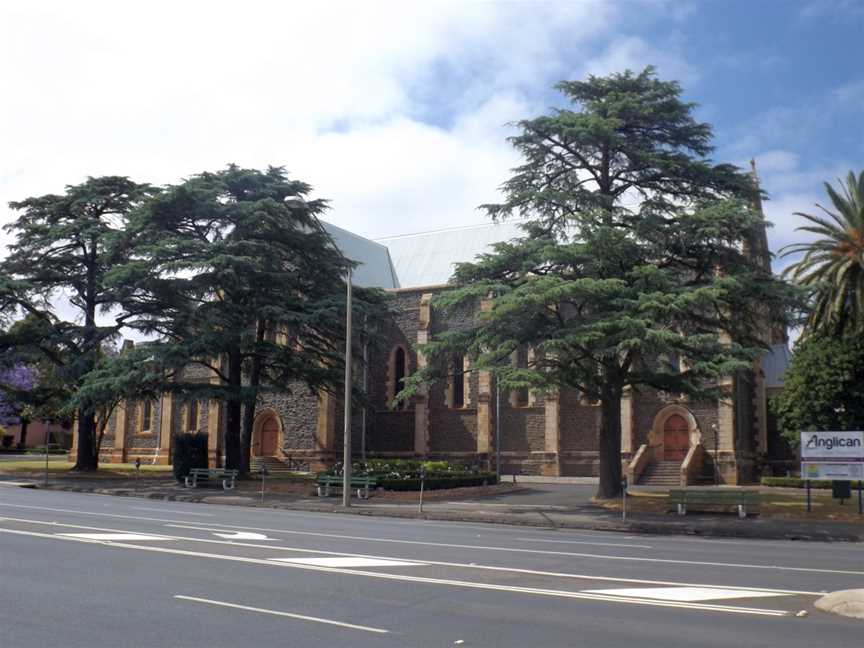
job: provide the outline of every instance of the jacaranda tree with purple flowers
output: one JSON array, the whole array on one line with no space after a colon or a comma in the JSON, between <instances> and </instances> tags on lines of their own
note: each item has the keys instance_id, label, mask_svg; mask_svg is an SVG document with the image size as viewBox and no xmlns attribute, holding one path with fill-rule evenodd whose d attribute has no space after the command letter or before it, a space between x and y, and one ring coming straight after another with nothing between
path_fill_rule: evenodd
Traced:
<instances>
[{"instance_id":1,"label":"jacaranda tree with purple flowers","mask_svg":"<svg viewBox=\"0 0 864 648\"><path fill-rule=\"evenodd\" d=\"M25 444L31 409L28 397L37 386L39 375L37 369L19 363L10 368L0 372L0 425L21 425L21 445Z\"/></svg>"}]
</instances>

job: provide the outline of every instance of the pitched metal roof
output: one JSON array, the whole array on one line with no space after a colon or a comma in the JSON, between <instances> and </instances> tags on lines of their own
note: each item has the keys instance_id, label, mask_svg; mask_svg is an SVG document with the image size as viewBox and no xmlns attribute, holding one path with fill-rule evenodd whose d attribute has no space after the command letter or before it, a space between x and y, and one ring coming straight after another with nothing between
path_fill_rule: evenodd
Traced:
<instances>
[{"instance_id":1,"label":"pitched metal roof","mask_svg":"<svg viewBox=\"0 0 864 648\"><path fill-rule=\"evenodd\" d=\"M517 223L507 222L498 224L489 223L485 224L443 229L413 234L380 238L375 240L387 247L402 288L444 284L451 278L456 263L473 261L480 254L492 251L492 244L513 239L523 234Z\"/></svg>"},{"instance_id":2,"label":"pitched metal roof","mask_svg":"<svg viewBox=\"0 0 864 648\"><path fill-rule=\"evenodd\" d=\"M357 235L325 221L321 221L322 226L328 232L336 246L345 257L360 264L354 271L352 278L354 285L387 289L399 288L400 284L387 247L381 244Z\"/></svg>"}]
</instances>

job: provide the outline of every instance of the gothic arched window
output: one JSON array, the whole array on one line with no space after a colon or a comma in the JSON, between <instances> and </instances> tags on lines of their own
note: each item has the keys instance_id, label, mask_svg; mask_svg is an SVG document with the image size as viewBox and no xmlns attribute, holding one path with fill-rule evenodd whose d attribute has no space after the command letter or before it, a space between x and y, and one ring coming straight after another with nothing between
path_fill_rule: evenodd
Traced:
<instances>
[{"instance_id":1,"label":"gothic arched window","mask_svg":"<svg viewBox=\"0 0 864 648\"><path fill-rule=\"evenodd\" d=\"M389 401L392 403L396 396L404 387L404 381L408 374L408 356L403 346L397 346L391 351L388 375L389 380L388 391ZM405 409L407 405L407 401L401 401L397 406L398 409Z\"/></svg>"}]
</instances>

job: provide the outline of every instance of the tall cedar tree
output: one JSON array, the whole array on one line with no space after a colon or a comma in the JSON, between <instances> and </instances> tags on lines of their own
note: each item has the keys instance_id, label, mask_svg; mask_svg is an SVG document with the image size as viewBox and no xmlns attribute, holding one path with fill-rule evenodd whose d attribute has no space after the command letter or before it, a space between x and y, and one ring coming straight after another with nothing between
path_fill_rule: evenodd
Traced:
<instances>
[{"instance_id":1,"label":"tall cedar tree","mask_svg":"<svg viewBox=\"0 0 864 648\"><path fill-rule=\"evenodd\" d=\"M9 254L0 267L0 311L26 315L29 322L26 326L14 327L0 337L0 352L14 351L42 357L55 366L73 392L77 385L97 364L103 345L118 333L126 316L106 317L107 324L97 322L97 313L108 313L120 300L124 287L106 284L106 275L113 266L124 261L127 251L119 242L129 213L151 193L150 186L138 184L125 177L108 176L88 179L83 184L68 186L63 195L50 194L10 203L12 209L21 212L20 216L5 228L14 238ZM91 408L77 410L78 440L75 470L94 470L98 467L96 414ZM55 302L65 296L71 307L62 314L56 311Z\"/></svg>"},{"instance_id":2,"label":"tall cedar tree","mask_svg":"<svg viewBox=\"0 0 864 648\"><path fill-rule=\"evenodd\" d=\"M253 413L260 389L293 390L301 383L313 390L337 390L342 380L345 303L345 278L352 263L341 254L317 218L326 209L326 200L305 200L312 188L306 183L289 179L283 169L273 167L260 171L232 166L215 173L202 173L166 190L137 213L128 231L138 256L112 274L115 283L134 287L132 298L124 304L136 328L159 337L159 343L148 344L148 350L162 367L180 376L179 368L198 365L207 368L219 381L197 382L176 378L165 386L188 399L216 398L225 404L225 466L248 473ZM384 300L380 291L355 290L355 313L374 318Z\"/></svg>"},{"instance_id":3,"label":"tall cedar tree","mask_svg":"<svg viewBox=\"0 0 864 648\"><path fill-rule=\"evenodd\" d=\"M444 311L489 299L471 328L444 333L422 348L430 365L411 379L405 394L444 376L454 354L466 353L475 358L474 368L492 371L503 390L527 389L548 392L571 388L600 404L598 497L610 498L621 492L621 400L625 389L648 387L698 398L716 397L719 379L750 368L764 346L767 314L783 312L787 289L771 277L761 215L749 207L758 201L753 180L731 165L715 165L709 162L711 127L692 118L693 105L681 101L679 84L658 80L650 67L638 75L628 72L580 82L561 82L557 87L576 107L518 123L521 132L510 139L526 161L503 186L505 202L482 206L493 219L525 218L524 237L495 246L494 252L457 267L452 288L435 301ZM755 249L761 252L754 263L746 251ZM516 365L514 357L531 358Z\"/></svg>"}]
</instances>

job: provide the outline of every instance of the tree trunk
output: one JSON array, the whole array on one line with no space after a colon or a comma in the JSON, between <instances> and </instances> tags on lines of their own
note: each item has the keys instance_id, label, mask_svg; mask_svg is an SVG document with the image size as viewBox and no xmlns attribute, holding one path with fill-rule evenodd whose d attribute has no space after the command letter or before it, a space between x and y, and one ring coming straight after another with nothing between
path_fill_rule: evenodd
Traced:
<instances>
[{"instance_id":1,"label":"tree trunk","mask_svg":"<svg viewBox=\"0 0 864 648\"><path fill-rule=\"evenodd\" d=\"M242 358L239 352L230 352L228 356L228 384L231 392L226 403L225 448L225 468L241 470L241 450L240 435L242 423L242 401L240 395L242 387Z\"/></svg>"},{"instance_id":2,"label":"tree trunk","mask_svg":"<svg viewBox=\"0 0 864 648\"><path fill-rule=\"evenodd\" d=\"M20 418L20 438L19 442L21 449L26 448L26 439L28 430L29 422L28 418Z\"/></svg>"},{"instance_id":3,"label":"tree trunk","mask_svg":"<svg viewBox=\"0 0 864 648\"><path fill-rule=\"evenodd\" d=\"M242 427L240 437L240 475L248 475L251 470L251 445L255 414L255 409L257 398L257 390L256 397L247 399L244 404Z\"/></svg>"},{"instance_id":4,"label":"tree trunk","mask_svg":"<svg viewBox=\"0 0 864 648\"><path fill-rule=\"evenodd\" d=\"M608 499L618 497L622 493L621 448L621 398L620 393L604 392L601 402L601 421L599 441L599 484L596 497L602 499Z\"/></svg>"},{"instance_id":5,"label":"tree trunk","mask_svg":"<svg viewBox=\"0 0 864 648\"><path fill-rule=\"evenodd\" d=\"M241 435L241 474L245 475L250 472L251 458L251 446L257 400L258 389L262 367L260 355L255 355L252 360L252 364L249 379L249 387L253 390L246 400ZM256 330L256 340L259 345L264 341L266 330L265 321L259 321Z\"/></svg>"},{"instance_id":6,"label":"tree trunk","mask_svg":"<svg viewBox=\"0 0 864 648\"><path fill-rule=\"evenodd\" d=\"M98 456L96 452L95 434L96 428L94 412L78 412L78 442L76 459L76 463L72 470L77 471L94 471L98 469Z\"/></svg>"}]
</instances>

